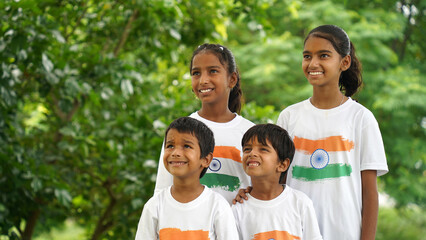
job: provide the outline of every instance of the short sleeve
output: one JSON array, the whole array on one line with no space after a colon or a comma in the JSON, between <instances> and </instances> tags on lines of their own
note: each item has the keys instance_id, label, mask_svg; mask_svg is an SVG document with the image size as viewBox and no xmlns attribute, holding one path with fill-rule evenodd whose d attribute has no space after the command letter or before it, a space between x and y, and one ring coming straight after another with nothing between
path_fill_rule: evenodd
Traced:
<instances>
[{"instance_id":1,"label":"short sleeve","mask_svg":"<svg viewBox=\"0 0 426 240\"><path fill-rule=\"evenodd\" d=\"M284 109L280 114L277 120L276 126L277 125L287 130L288 128L290 114L288 110L287 112L287 109Z\"/></svg>"},{"instance_id":2,"label":"short sleeve","mask_svg":"<svg viewBox=\"0 0 426 240\"><path fill-rule=\"evenodd\" d=\"M137 230L135 240L155 240L159 239L158 230L159 232L158 225L158 219L157 208L154 203L153 198L151 198L144 206Z\"/></svg>"},{"instance_id":3,"label":"short sleeve","mask_svg":"<svg viewBox=\"0 0 426 240\"><path fill-rule=\"evenodd\" d=\"M320 232L318 223L315 211L313 205L312 201L307 197L306 198L302 224L303 230L303 239L321 240L323 239Z\"/></svg>"},{"instance_id":4,"label":"short sleeve","mask_svg":"<svg viewBox=\"0 0 426 240\"><path fill-rule=\"evenodd\" d=\"M225 199L224 198L219 207L218 208L218 212L215 216L214 222L215 228L215 233L217 237L217 240L239 239L238 233L236 225L234 216L231 208Z\"/></svg>"},{"instance_id":5,"label":"short sleeve","mask_svg":"<svg viewBox=\"0 0 426 240\"><path fill-rule=\"evenodd\" d=\"M386 174L388 170L387 162L383 142L378 123L373 114L369 110L365 115L363 121L363 127L361 133L360 152L360 170L377 170L377 177Z\"/></svg>"}]
</instances>

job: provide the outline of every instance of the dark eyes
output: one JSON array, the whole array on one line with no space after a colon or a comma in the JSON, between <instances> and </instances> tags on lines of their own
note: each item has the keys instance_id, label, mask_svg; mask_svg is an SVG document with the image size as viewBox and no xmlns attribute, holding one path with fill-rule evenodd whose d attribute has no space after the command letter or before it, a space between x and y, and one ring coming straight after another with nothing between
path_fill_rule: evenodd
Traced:
<instances>
[{"instance_id":1,"label":"dark eyes","mask_svg":"<svg viewBox=\"0 0 426 240\"><path fill-rule=\"evenodd\" d=\"M196 76L201 75L201 72L197 71L193 71L191 74L192 76ZM214 74L220 72L216 69L212 69L208 72L211 74Z\"/></svg>"},{"instance_id":2,"label":"dark eyes","mask_svg":"<svg viewBox=\"0 0 426 240\"><path fill-rule=\"evenodd\" d=\"M165 148L173 148L175 146L172 144L168 144L168 146L167 144Z\"/></svg>"}]
</instances>

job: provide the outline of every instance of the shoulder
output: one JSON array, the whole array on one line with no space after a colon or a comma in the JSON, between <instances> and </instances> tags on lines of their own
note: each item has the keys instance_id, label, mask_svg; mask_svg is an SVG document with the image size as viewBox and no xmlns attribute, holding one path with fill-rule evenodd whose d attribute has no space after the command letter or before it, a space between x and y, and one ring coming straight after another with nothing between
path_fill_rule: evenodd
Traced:
<instances>
[{"instance_id":1,"label":"shoulder","mask_svg":"<svg viewBox=\"0 0 426 240\"><path fill-rule=\"evenodd\" d=\"M230 206L228 202L222 195L217 192L213 191L213 190L206 186L204 187L206 188L205 191L207 192L206 196L210 199L213 204L226 207L226 208L230 208Z\"/></svg>"},{"instance_id":2,"label":"shoulder","mask_svg":"<svg viewBox=\"0 0 426 240\"><path fill-rule=\"evenodd\" d=\"M240 118L240 125L242 128L246 128L247 129L255 125L256 124L251 121L239 115L237 115L237 118Z\"/></svg>"},{"instance_id":3,"label":"shoulder","mask_svg":"<svg viewBox=\"0 0 426 240\"><path fill-rule=\"evenodd\" d=\"M303 192L296 189L289 187L291 186L286 185L287 193L289 195L288 197L293 199L294 200L299 204L306 205L310 205L312 204L312 200L304 193Z\"/></svg>"},{"instance_id":4,"label":"shoulder","mask_svg":"<svg viewBox=\"0 0 426 240\"><path fill-rule=\"evenodd\" d=\"M352 99L349 99L350 103L348 109L348 110L352 112L360 123L364 125L375 124L377 123L377 121L374 116L374 115L371 110L370 110L361 104Z\"/></svg>"},{"instance_id":5,"label":"shoulder","mask_svg":"<svg viewBox=\"0 0 426 240\"><path fill-rule=\"evenodd\" d=\"M305 108L305 106L309 100L309 99L302 101L288 106L281 111L280 116L285 115L290 113L299 111L304 108Z\"/></svg>"}]
</instances>

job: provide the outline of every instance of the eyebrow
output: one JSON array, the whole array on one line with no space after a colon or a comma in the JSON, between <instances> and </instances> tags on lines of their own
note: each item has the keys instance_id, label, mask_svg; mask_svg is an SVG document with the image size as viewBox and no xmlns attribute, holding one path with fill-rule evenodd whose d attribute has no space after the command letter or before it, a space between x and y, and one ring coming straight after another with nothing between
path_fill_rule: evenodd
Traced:
<instances>
[{"instance_id":1,"label":"eyebrow","mask_svg":"<svg viewBox=\"0 0 426 240\"><path fill-rule=\"evenodd\" d=\"M220 66L208 66L207 68L209 69L216 68L220 68ZM201 68L197 67L193 67L192 70L198 70Z\"/></svg>"},{"instance_id":2,"label":"eyebrow","mask_svg":"<svg viewBox=\"0 0 426 240\"><path fill-rule=\"evenodd\" d=\"M321 54L322 53L332 53L332 51L328 50L321 50L317 52ZM309 51L303 51L303 54L312 53Z\"/></svg>"}]
</instances>

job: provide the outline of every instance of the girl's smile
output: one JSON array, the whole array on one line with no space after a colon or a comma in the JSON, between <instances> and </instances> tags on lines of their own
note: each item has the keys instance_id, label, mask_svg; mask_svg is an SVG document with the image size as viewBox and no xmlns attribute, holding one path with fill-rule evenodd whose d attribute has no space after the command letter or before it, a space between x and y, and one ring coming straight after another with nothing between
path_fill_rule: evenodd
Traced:
<instances>
[{"instance_id":1,"label":"girl's smile","mask_svg":"<svg viewBox=\"0 0 426 240\"><path fill-rule=\"evenodd\" d=\"M193 63L191 71L192 81L192 85L193 91L203 104L216 104L218 103L226 107L229 99L229 94L233 86L232 75L228 74L226 67L221 63L216 55L210 52L202 52L193 57Z\"/></svg>"},{"instance_id":2,"label":"girl's smile","mask_svg":"<svg viewBox=\"0 0 426 240\"><path fill-rule=\"evenodd\" d=\"M302 68L304 73L310 84L316 87L327 86L331 86L336 87L339 83L339 78L342 71L347 69L346 66L351 63L346 58L342 58L340 54L336 51L331 43L327 40L323 38L317 37L309 37L305 43L303 54Z\"/></svg>"}]
</instances>

